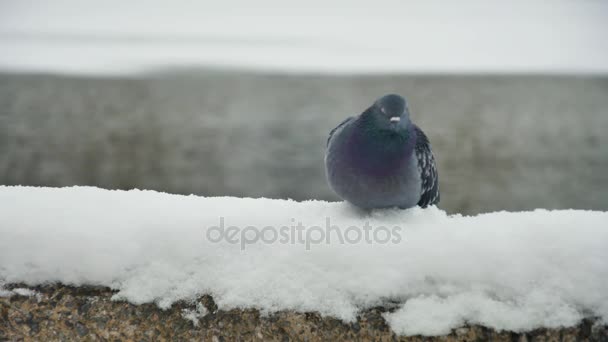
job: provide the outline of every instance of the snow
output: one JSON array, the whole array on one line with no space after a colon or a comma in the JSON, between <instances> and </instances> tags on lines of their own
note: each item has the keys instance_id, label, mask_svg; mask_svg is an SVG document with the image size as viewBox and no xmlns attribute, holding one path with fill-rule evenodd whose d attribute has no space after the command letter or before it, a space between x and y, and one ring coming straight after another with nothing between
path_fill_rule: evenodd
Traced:
<instances>
[{"instance_id":1,"label":"snow","mask_svg":"<svg viewBox=\"0 0 608 342\"><path fill-rule=\"evenodd\" d=\"M4 289L2 286L1 282L0 284L0 297L10 297L15 294L12 291Z\"/></svg>"},{"instance_id":2,"label":"snow","mask_svg":"<svg viewBox=\"0 0 608 342\"><path fill-rule=\"evenodd\" d=\"M18 296L31 297L35 297L39 302L42 298L42 296L36 291L31 289L25 288L15 288L11 290L7 290L3 288L3 285L0 281L0 297L11 297L16 295Z\"/></svg>"},{"instance_id":3,"label":"snow","mask_svg":"<svg viewBox=\"0 0 608 342\"><path fill-rule=\"evenodd\" d=\"M198 302L196 303L196 307L195 309L191 309L187 308L182 310L182 317L186 319L191 321L196 328L199 324L199 320L208 314L208 309L204 307L202 303Z\"/></svg>"},{"instance_id":4,"label":"snow","mask_svg":"<svg viewBox=\"0 0 608 342\"><path fill-rule=\"evenodd\" d=\"M213 66L300 72L343 73L425 72L564 73L608 73L608 45L604 36L608 29L608 3L602 0L514 1L491 2L476 0L454 2L383 0L370 1L317 0L295 3L273 0L248 1L238 0L215 2L184 1L179 3L159 0L93 2L76 0L5 0L0 3L0 70L33 71L96 74L125 74L171 67Z\"/></svg>"},{"instance_id":5,"label":"snow","mask_svg":"<svg viewBox=\"0 0 608 342\"><path fill-rule=\"evenodd\" d=\"M576 210L490 213L472 217L449 215L437 208L362 212L344 203L220 197L181 196L148 191L112 191L87 187L56 188L14 187L0 186L0 283L21 283L32 285L56 282L73 285L106 285L118 291L114 298L136 304L152 302L166 309L178 300L193 301L203 294L212 295L220 309L251 307L270 313L280 310L315 311L347 321L353 321L361 310L378 305L397 305L396 311L384 314L390 325L399 334L441 335L466 323L481 324L497 329L520 331L543 327L572 326L585 317L599 317L606 323L608 316L608 213ZM216 240L221 217L234 242ZM206 313L202 310L183 313L193 320ZM255 233L264 230L264 241L251 242ZM329 243L321 236L330 219ZM275 227L280 233L275 243L269 226Z\"/></svg>"}]
</instances>

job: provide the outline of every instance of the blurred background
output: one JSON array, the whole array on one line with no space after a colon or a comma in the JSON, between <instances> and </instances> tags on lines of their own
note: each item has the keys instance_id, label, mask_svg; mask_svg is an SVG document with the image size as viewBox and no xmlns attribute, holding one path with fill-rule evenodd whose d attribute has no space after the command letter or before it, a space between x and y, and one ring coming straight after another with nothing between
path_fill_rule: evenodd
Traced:
<instances>
[{"instance_id":1,"label":"blurred background","mask_svg":"<svg viewBox=\"0 0 608 342\"><path fill-rule=\"evenodd\" d=\"M451 213L472 214L497 210L558 209L570 208L608 210L608 2L587 0L556 1L322 1L290 2L265 0L195 1L56 1L0 0L0 184L52 186L89 185L113 189L143 188L181 194L338 200L325 183L323 156L328 132L346 117L360 113L382 94L398 93L407 97L413 120L429 135L438 162L442 201L439 206Z\"/></svg>"}]
</instances>

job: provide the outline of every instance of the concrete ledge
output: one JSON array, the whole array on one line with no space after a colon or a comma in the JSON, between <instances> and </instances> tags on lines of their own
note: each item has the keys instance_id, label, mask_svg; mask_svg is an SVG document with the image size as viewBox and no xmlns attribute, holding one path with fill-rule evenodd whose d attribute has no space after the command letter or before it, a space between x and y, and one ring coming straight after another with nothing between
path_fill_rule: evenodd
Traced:
<instances>
[{"instance_id":1,"label":"concrete ledge","mask_svg":"<svg viewBox=\"0 0 608 342\"><path fill-rule=\"evenodd\" d=\"M177 303L167 310L162 310L153 304L134 305L129 303L111 300L114 291L105 287L74 287L57 285L28 288L35 291L25 295L15 294L10 297L0 298L0 340L16 341L35 340L45 341L74 340L101 341L125 341L189 340L230 341L235 340L284 341L294 340L319 341L361 340L396 341L608 341L608 326L596 323L592 320L585 320L576 327L557 329L539 329L529 332L496 331L480 326L472 326L456 329L449 335L436 337L414 336L397 336L389 328L381 314L390 308L373 308L362 313L353 324L346 324L334 318L322 317L316 313L282 312L266 316L254 309L220 311L210 296L199 297L199 301L209 313L197 319L187 319L183 313L193 309L197 303ZM13 284L7 289L24 288Z\"/></svg>"}]
</instances>

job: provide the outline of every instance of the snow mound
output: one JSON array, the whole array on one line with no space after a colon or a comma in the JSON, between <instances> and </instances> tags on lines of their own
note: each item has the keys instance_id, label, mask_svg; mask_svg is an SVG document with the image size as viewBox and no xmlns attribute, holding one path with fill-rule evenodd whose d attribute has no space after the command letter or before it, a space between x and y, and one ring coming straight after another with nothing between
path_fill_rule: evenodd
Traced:
<instances>
[{"instance_id":1,"label":"snow mound","mask_svg":"<svg viewBox=\"0 0 608 342\"><path fill-rule=\"evenodd\" d=\"M491 213L472 217L450 216L437 208L362 212L344 203L217 197L178 196L150 191L112 191L86 187L60 188L0 187L0 283L25 283L31 285L53 282L75 285L104 285L119 290L114 299L127 300L135 304L153 302L165 309L178 300L191 300L203 294L212 294L220 309L255 307L266 313L282 310L315 311L351 322L363 308L390 303L399 307L384 317L398 334L442 335L466 323L481 324L492 328L519 331L543 327L573 326L585 317L599 317L606 323L608 315L608 213L577 210ZM186 315L205 315L203 310Z\"/></svg>"}]
</instances>

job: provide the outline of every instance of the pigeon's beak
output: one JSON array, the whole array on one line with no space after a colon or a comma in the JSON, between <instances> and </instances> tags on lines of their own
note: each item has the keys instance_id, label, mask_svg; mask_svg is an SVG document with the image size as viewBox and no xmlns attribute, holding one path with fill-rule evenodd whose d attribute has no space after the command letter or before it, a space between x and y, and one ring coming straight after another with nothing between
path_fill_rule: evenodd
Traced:
<instances>
[{"instance_id":1,"label":"pigeon's beak","mask_svg":"<svg viewBox=\"0 0 608 342\"><path fill-rule=\"evenodd\" d=\"M400 117L396 116L397 117L392 117L390 118L390 122L395 123L399 123L401 119Z\"/></svg>"}]
</instances>

